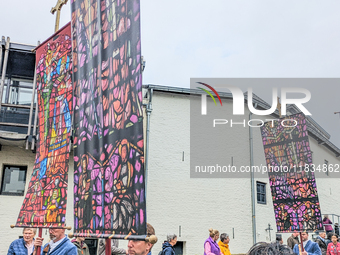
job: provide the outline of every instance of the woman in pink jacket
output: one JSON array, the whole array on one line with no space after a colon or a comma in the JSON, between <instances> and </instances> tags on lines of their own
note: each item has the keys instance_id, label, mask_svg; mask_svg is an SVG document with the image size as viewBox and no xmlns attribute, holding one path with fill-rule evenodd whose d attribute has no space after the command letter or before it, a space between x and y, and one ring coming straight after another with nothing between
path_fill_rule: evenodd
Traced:
<instances>
[{"instance_id":1,"label":"woman in pink jacket","mask_svg":"<svg viewBox=\"0 0 340 255\"><path fill-rule=\"evenodd\" d=\"M335 234L333 234L331 239L332 241L332 242L328 244L327 251L326 255L340 255L340 243L338 241L338 236Z\"/></svg>"},{"instance_id":2,"label":"woman in pink jacket","mask_svg":"<svg viewBox=\"0 0 340 255\"><path fill-rule=\"evenodd\" d=\"M323 222L325 229L326 233L328 233L333 232L332 222L328 217L328 215L325 215L323 221Z\"/></svg>"},{"instance_id":3,"label":"woman in pink jacket","mask_svg":"<svg viewBox=\"0 0 340 255\"><path fill-rule=\"evenodd\" d=\"M221 252L220 248L216 241L219 239L219 230L209 229L210 235L209 233L209 238L205 240L204 247L204 255L223 255Z\"/></svg>"}]
</instances>

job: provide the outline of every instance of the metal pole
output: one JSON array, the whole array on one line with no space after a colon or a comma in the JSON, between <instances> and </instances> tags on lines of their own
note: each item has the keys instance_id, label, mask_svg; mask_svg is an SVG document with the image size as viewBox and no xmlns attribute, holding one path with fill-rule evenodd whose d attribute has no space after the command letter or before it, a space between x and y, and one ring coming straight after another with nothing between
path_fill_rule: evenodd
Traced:
<instances>
[{"instance_id":1,"label":"metal pole","mask_svg":"<svg viewBox=\"0 0 340 255\"><path fill-rule=\"evenodd\" d=\"M35 116L33 130L33 136L37 135L36 134L37 119L38 117L38 97L37 95L37 99L35 111ZM31 150L34 150L35 140L34 136L32 139L31 148Z\"/></svg>"},{"instance_id":2,"label":"metal pole","mask_svg":"<svg viewBox=\"0 0 340 255\"><path fill-rule=\"evenodd\" d=\"M149 100L148 104L146 108L147 120L146 141L146 147L145 154L146 152L145 159L145 169L144 173L145 179L145 194L147 194L147 180L149 155L149 145L150 127L150 115L152 111L152 103L153 89L150 89L149 94Z\"/></svg>"},{"instance_id":3,"label":"metal pole","mask_svg":"<svg viewBox=\"0 0 340 255\"><path fill-rule=\"evenodd\" d=\"M5 48L5 52L3 65L1 81L0 88L0 111L1 113L2 96L3 96L4 82L5 81L7 65L9 52L10 43L10 39L8 36L7 39Z\"/></svg>"},{"instance_id":4,"label":"metal pole","mask_svg":"<svg viewBox=\"0 0 340 255\"><path fill-rule=\"evenodd\" d=\"M30 136L31 134L31 129L32 119L34 104L35 95L36 85L36 66L35 64L34 73L33 88L31 102L29 117L28 129L27 136ZM28 140L27 138L26 145L26 150L28 150Z\"/></svg>"},{"instance_id":5,"label":"metal pole","mask_svg":"<svg viewBox=\"0 0 340 255\"><path fill-rule=\"evenodd\" d=\"M2 40L0 43L0 71L2 67L2 55L3 51L2 46L2 41L5 41L5 37L3 35Z\"/></svg>"},{"instance_id":6,"label":"metal pole","mask_svg":"<svg viewBox=\"0 0 340 255\"><path fill-rule=\"evenodd\" d=\"M7 79L7 83L6 88L7 86L6 90L5 101L6 104L9 103L9 99L11 87L11 77L8 77ZM14 94L12 93L11 93L12 95Z\"/></svg>"},{"instance_id":7,"label":"metal pole","mask_svg":"<svg viewBox=\"0 0 340 255\"><path fill-rule=\"evenodd\" d=\"M251 191L252 209L252 221L253 239L253 246L256 242L256 220L255 201L255 187L254 174L251 170ZM249 137L250 155L250 165L251 169L254 164L253 155L253 141L252 128L253 127L249 126ZM249 116L249 120L251 120L252 113L250 111ZM255 109L257 106L257 104L255 104Z\"/></svg>"}]
</instances>

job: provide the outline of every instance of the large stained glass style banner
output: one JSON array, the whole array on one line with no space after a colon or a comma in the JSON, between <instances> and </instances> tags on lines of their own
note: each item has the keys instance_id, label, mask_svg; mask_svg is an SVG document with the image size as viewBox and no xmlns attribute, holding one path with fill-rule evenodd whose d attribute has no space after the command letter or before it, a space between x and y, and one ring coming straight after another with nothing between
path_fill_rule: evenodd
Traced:
<instances>
[{"instance_id":1,"label":"large stained glass style banner","mask_svg":"<svg viewBox=\"0 0 340 255\"><path fill-rule=\"evenodd\" d=\"M141 55L140 24L140 5L139 0L109 0L105 1L89 0L73 0L71 4L72 11L73 51L73 60L74 68L73 79L75 90L75 107L74 126L75 130L74 149L74 230L76 236L107 237L115 233L116 237L126 235L145 235L146 231L144 164L142 101Z\"/></svg>"},{"instance_id":2,"label":"large stained glass style banner","mask_svg":"<svg viewBox=\"0 0 340 255\"><path fill-rule=\"evenodd\" d=\"M309 141L305 116L302 114L297 114L272 122L267 122L261 129L266 161L269 170L269 177L277 228L277 232L313 231L322 229L322 221L315 178L312 168L312 154Z\"/></svg>"},{"instance_id":3,"label":"large stained glass style banner","mask_svg":"<svg viewBox=\"0 0 340 255\"><path fill-rule=\"evenodd\" d=\"M33 227L59 227L65 225L68 173L71 127L72 103L72 65L71 58L72 54L71 27L69 23L37 48L36 53L37 98L38 106L38 134L35 163L32 176L28 186L28 190L22 205L16 225L18 227L32 226Z\"/></svg>"}]
</instances>

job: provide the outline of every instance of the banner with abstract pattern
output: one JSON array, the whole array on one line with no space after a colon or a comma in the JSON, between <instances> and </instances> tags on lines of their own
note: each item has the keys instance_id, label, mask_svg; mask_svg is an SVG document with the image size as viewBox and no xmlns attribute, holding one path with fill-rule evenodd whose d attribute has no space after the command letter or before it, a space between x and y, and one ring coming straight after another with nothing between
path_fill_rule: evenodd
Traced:
<instances>
[{"instance_id":1,"label":"banner with abstract pattern","mask_svg":"<svg viewBox=\"0 0 340 255\"><path fill-rule=\"evenodd\" d=\"M315 178L312 168L312 151L311 153L307 129L306 117L301 113L284 118L279 121L267 122L261 129L266 161L269 171L269 177L277 228L277 232L283 232L306 231L310 232L322 229L322 221Z\"/></svg>"},{"instance_id":2,"label":"banner with abstract pattern","mask_svg":"<svg viewBox=\"0 0 340 255\"><path fill-rule=\"evenodd\" d=\"M73 37L73 61L74 67L73 80L75 88L75 107L74 126L75 130L74 149L74 225L75 236L106 237L113 235L145 235L146 231L144 164L142 101L141 53L140 26L140 5L139 0L109 0L105 1L89 0L71 0Z\"/></svg>"},{"instance_id":3,"label":"banner with abstract pattern","mask_svg":"<svg viewBox=\"0 0 340 255\"><path fill-rule=\"evenodd\" d=\"M25 198L18 217L16 227L59 227L65 225L66 204L68 175L68 167L70 147L72 104L72 65L71 58L72 54L71 27L70 22L37 48L36 53L37 98L38 106L38 134L35 163L32 175Z\"/></svg>"}]
</instances>

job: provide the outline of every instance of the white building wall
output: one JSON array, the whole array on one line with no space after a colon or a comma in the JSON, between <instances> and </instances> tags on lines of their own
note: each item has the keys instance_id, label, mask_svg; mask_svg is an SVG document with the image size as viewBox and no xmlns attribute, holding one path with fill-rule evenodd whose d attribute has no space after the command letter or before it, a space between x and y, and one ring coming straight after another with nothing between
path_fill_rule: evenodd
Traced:
<instances>
[{"instance_id":1,"label":"white building wall","mask_svg":"<svg viewBox=\"0 0 340 255\"><path fill-rule=\"evenodd\" d=\"M155 228L160 241L154 246L154 253L160 251L162 242L166 237L166 233L174 233L178 235L178 241L185 241L184 254L203 254L203 242L209 236L208 228L218 229L220 233L227 232L231 238L231 252L238 253L245 251L245 247L250 247L252 242L250 179L207 179L190 179L190 103L188 95L179 95L167 93L161 93L156 91L152 100L153 110L151 114L149 165L147 187L147 219ZM248 143L239 143L240 137L235 136L229 147L241 153L235 153L234 161L235 165L249 163L249 148ZM181 234L179 237L179 227L181 227ZM185 156L183 161L183 151Z\"/></svg>"},{"instance_id":2,"label":"white building wall","mask_svg":"<svg viewBox=\"0 0 340 255\"><path fill-rule=\"evenodd\" d=\"M256 240L257 242L261 241L268 242L274 241L276 237L276 225L270 188L269 183L269 179L267 174L263 174L261 178L255 178L255 186L257 181L264 183L266 183L266 204L261 204L257 203L257 198L255 199L256 215ZM263 145L261 136L260 127L252 127L253 139L253 148L254 166L265 166L266 164ZM264 120L273 118L267 116L260 118L256 115L256 119L260 119ZM270 228L274 230L267 231L265 230L269 228L268 224L270 224ZM256 189L255 192L256 195Z\"/></svg>"}]
</instances>

